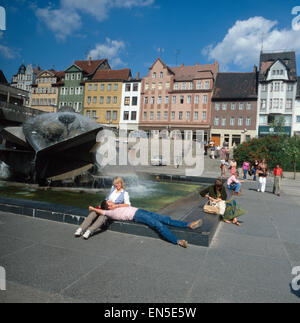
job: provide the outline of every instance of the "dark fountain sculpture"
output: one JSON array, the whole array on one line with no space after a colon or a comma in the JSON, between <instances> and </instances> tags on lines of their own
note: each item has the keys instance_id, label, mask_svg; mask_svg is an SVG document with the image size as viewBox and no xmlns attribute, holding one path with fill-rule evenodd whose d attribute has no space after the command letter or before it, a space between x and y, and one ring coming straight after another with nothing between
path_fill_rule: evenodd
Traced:
<instances>
[{"instance_id":1,"label":"dark fountain sculpture","mask_svg":"<svg viewBox=\"0 0 300 323\"><path fill-rule=\"evenodd\" d=\"M5 146L0 148L0 159L10 167L10 171L27 182L36 183L43 186L53 177L74 171L82 172L95 164L95 156L93 149L97 143L96 142L97 133L105 128L105 127L77 113L65 112L58 113L46 113L29 120L20 127L11 127L5 128L0 131L0 135L5 139Z\"/></svg>"}]
</instances>

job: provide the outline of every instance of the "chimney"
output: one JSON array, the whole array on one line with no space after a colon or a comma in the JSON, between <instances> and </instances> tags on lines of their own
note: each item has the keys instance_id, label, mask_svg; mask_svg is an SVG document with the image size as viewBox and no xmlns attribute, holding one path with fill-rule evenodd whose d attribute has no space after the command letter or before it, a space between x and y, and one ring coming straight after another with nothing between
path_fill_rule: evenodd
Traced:
<instances>
[{"instance_id":1,"label":"chimney","mask_svg":"<svg viewBox=\"0 0 300 323\"><path fill-rule=\"evenodd\" d=\"M138 81L140 78L140 73L138 71L136 78Z\"/></svg>"},{"instance_id":2,"label":"chimney","mask_svg":"<svg viewBox=\"0 0 300 323\"><path fill-rule=\"evenodd\" d=\"M92 61L91 57L89 57L88 66L91 66L92 65Z\"/></svg>"}]
</instances>

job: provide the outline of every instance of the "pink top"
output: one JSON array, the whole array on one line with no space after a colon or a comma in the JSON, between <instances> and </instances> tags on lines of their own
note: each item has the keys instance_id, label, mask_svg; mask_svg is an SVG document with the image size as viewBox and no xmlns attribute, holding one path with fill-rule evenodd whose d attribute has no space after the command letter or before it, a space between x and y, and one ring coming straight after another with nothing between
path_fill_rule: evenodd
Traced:
<instances>
[{"instance_id":1,"label":"pink top","mask_svg":"<svg viewBox=\"0 0 300 323\"><path fill-rule=\"evenodd\" d=\"M232 176L228 179L227 184L229 186L233 183L239 183L239 182L235 176Z\"/></svg>"},{"instance_id":2,"label":"pink top","mask_svg":"<svg viewBox=\"0 0 300 323\"><path fill-rule=\"evenodd\" d=\"M243 170L249 170L250 166L250 163L248 162L244 162L243 165Z\"/></svg>"},{"instance_id":3,"label":"pink top","mask_svg":"<svg viewBox=\"0 0 300 323\"><path fill-rule=\"evenodd\" d=\"M133 207L123 207L112 210L104 211L103 210L103 214L113 220L122 221L132 221L134 217L134 216L138 209Z\"/></svg>"}]
</instances>

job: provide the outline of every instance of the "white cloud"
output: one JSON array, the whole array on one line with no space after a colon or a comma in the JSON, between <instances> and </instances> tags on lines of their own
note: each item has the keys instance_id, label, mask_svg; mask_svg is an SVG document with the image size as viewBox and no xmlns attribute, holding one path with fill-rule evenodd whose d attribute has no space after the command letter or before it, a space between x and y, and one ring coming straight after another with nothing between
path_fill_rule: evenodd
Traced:
<instances>
[{"instance_id":1,"label":"white cloud","mask_svg":"<svg viewBox=\"0 0 300 323\"><path fill-rule=\"evenodd\" d=\"M237 21L231 29L229 29L224 39L216 45L209 45L202 51L203 55L207 56L211 59L218 60L223 70L227 69L229 64L234 64L239 67L249 68L258 62L260 52L262 48L262 38L263 40L263 50L291 50L300 51L300 32L292 29L284 29L280 30L274 27L279 23L277 21L273 21L260 17L252 17L247 20L241 21Z\"/></svg>"},{"instance_id":2,"label":"white cloud","mask_svg":"<svg viewBox=\"0 0 300 323\"><path fill-rule=\"evenodd\" d=\"M14 59L16 56L13 50L6 46L0 44L0 56L2 56L7 59Z\"/></svg>"},{"instance_id":3,"label":"white cloud","mask_svg":"<svg viewBox=\"0 0 300 323\"><path fill-rule=\"evenodd\" d=\"M124 42L122 41L112 40L108 38L107 38L105 43L101 44L96 44L95 48L90 51L87 56L87 57L91 57L93 59L97 59L108 58L111 66L114 67L124 65L126 65L119 56L126 46Z\"/></svg>"},{"instance_id":4,"label":"white cloud","mask_svg":"<svg viewBox=\"0 0 300 323\"><path fill-rule=\"evenodd\" d=\"M55 32L57 38L63 40L81 27L82 23L81 18L81 14L85 13L94 17L101 22L108 18L110 10L114 8L123 8L144 7L152 5L155 0L60 0L60 5L58 9L53 9L51 6L46 8L36 8L35 12L40 21L44 22L51 31Z\"/></svg>"}]
</instances>

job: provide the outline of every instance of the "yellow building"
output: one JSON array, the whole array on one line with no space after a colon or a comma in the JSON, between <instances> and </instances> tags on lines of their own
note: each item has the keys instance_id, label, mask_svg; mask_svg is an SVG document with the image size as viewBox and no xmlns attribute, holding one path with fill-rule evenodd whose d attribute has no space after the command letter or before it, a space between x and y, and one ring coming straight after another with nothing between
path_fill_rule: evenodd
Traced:
<instances>
[{"instance_id":1,"label":"yellow building","mask_svg":"<svg viewBox=\"0 0 300 323\"><path fill-rule=\"evenodd\" d=\"M128 81L131 77L131 69L123 69L121 70L98 70L92 80L86 81L85 86L84 111L84 115L93 119L98 123L116 128L119 126L120 118L123 82Z\"/></svg>"},{"instance_id":2,"label":"yellow building","mask_svg":"<svg viewBox=\"0 0 300 323\"><path fill-rule=\"evenodd\" d=\"M60 72L52 70L46 70L39 73L36 78L35 82L32 86L31 108L41 110L47 112L57 112L58 96L59 87L60 83L59 83L64 75L64 72Z\"/></svg>"}]
</instances>

